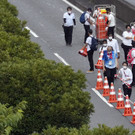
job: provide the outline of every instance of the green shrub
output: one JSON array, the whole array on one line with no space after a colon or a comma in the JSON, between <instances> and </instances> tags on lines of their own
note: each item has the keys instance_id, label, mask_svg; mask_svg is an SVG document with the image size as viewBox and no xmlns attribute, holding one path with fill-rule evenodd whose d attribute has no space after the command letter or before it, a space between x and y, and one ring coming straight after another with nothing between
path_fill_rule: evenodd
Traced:
<instances>
[{"instance_id":1,"label":"green shrub","mask_svg":"<svg viewBox=\"0 0 135 135\"><path fill-rule=\"evenodd\" d=\"M6 11L4 8L0 8L0 26L3 28L0 28L8 33L12 33L14 35L18 35L23 36L27 38L30 38L29 31L23 27L26 25L26 21L22 21L20 20L9 12L10 11Z\"/></svg>"},{"instance_id":2,"label":"green shrub","mask_svg":"<svg viewBox=\"0 0 135 135\"><path fill-rule=\"evenodd\" d=\"M0 0L0 8L4 8L5 10L10 11L10 13L14 15L15 16L19 15L18 14L18 11L15 6L11 4L6 0Z\"/></svg>"},{"instance_id":3,"label":"green shrub","mask_svg":"<svg viewBox=\"0 0 135 135\"><path fill-rule=\"evenodd\" d=\"M24 118L20 124L18 129L15 132L16 135L19 134L25 135L34 131L40 131L44 128L49 124L53 126L62 127L74 127L79 128L81 125L89 123L90 116L93 112L93 106L90 102L90 96L88 92L85 92L81 89L85 88L85 82L86 80L83 74L79 71L76 73L69 67L65 66L62 64L57 64L54 62L49 60L45 60L37 59L39 60L21 61L21 60L17 63L11 63L13 62L5 63L1 63L0 74L0 102L5 103L9 102L12 106L18 103L22 100L26 100L28 103L28 108L25 114Z\"/></svg>"},{"instance_id":4,"label":"green shrub","mask_svg":"<svg viewBox=\"0 0 135 135\"><path fill-rule=\"evenodd\" d=\"M1 36L0 41L0 63L3 62L10 61L14 61L19 58L19 59L28 60L26 59L31 59L35 58L33 59L43 58L44 55L40 48L38 44L32 42L28 39L22 36L17 36L10 34L9 34L5 32L0 32L0 38Z\"/></svg>"},{"instance_id":5,"label":"green shrub","mask_svg":"<svg viewBox=\"0 0 135 135\"><path fill-rule=\"evenodd\" d=\"M99 127L97 128L89 129L89 127L85 125L83 125L80 129L72 128L61 128L51 127L49 126L45 131L44 129L42 133L36 133L36 132L31 135L134 135L134 130L131 134L129 130L129 129L122 128L124 127L122 126L116 126L113 128L108 127L105 125L99 125Z\"/></svg>"},{"instance_id":6,"label":"green shrub","mask_svg":"<svg viewBox=\"0 0 135 135\"><path fill-rule=\"evenodd\" d=\"M24 101L20 102L17 106L13 108L14 107L8 107L7 103L6 105L0 103L0 135L9 135L13 129L13 128L17 126L18 122L22 119L23 115L23 110L27 109L26 108L26 103L27 102Z\"/></svg>"}]
</instances>

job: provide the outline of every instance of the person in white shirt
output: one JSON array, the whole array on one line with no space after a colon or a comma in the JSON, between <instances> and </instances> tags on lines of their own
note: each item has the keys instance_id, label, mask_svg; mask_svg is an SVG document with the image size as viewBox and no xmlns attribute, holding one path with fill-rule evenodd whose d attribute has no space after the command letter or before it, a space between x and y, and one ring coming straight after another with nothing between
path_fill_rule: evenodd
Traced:
<instances>
[{"instance_id":1,"label":"person in white shirt","mask_svg":"<svg viewBox=\"0 0 135 135\"><path fill-rule=\"evenodd\" d=\"M132 68L133 80L133 81L132 85L135 86L135 43L131 45L133 46L132 50L133 49L131 53L132 57L133 58L134 58L132 62L131 61Z\"/></svg>"},{"instance_id":2,"label":"person in white shirt","mask_svg":"<svg viewBox=\"0 0 135 135\"><path fill-rule=\"evenodd\" d=\"M129 88L124 82L126 82L127 84L131 85L132 83L133 78L131 70L126 66L128 66L127 62L123 62L122 65L123 67L119 70L119 74L122 78L123 82L124 80L123 84L122 82L124 94L125 96L128 95L130 99L132 91L132 86Z\"/></svg>"},{"instance_id":3,"label":"person in white shirt","mask_svg":"<svg viewBox=\"0 0 135 135\"><path fill-rule=\"evenodd\" d=\"M107 40L107 42L108 46L112 46L115 53L117 53L118 59L120 58L120 51L119 47L118 42L117 40L113 38L112 34L109 34L109 36Z\"/></svg>"},{"instance_id":4,"label":"person in white shirt","mask_svg":"<svg viewBox=\"0 0 135 135\"><path fill-rule=\"evenodd\" d=\"M67 7L67 12L64 13L63 17L64 25L64 29L65 39L66 45L71 45L72 41L73 26L74 25L76 25L76 22L74 13L72 13L72 8L71 7Z\"/></svg>"},{"instance_id":5,"label":"person in white shirt","mask_svg":"<svg viewBox=\"0 0 135 135\"><path fill-rule=\"evenodd\" d=\"M92 73L94 70L94 65L93 56L94 52L95 51L91 50L92 39L93 35L92 34L93 32L91 28L88 32L89 36L88 38L87 36L86 43L86 44L84 48L86 48L87 46L88 59L90 65L90 69L85 73Z\"/></svg>"},{"instance_id":6,"label":"person in white shirt","mask_svg":"<svg viewBox=\"0 0 135 135\"><path fill-rule=\"evenodd\" d=\"M88 8L85 14L85 21L84 26L85 34L84 39L84 43L86 43L86 40L89 35L88 32L90 29L90 25L94 24L93 23L91 19L91 15L92 9L90 8Z\"/></svg>"},{"instance_id":7,"label":"person in white shirt","mask_svg":"<svg viewBox=\"0 0 135 135\"><path fill-rule=\"evenodd\" d=\"M104 41L103 39L103 44L102 45L99 49L99 53L101 53L102 49L104 51L106 51L108 46L106 38Z\"/></svg>"},{"instance_id":8,"label":"person in white shirt","mask_svg":"<svg viewBox=\"0 0 135 135\"><path fill-rule=\"evenodd\" d=\"M125 61L127 61L127 55L129 51L132 47L132 43L133 35L131 31L131 26L130 25L126 25L126 31L124 31L122 35L123 37L122 44L121 45L123 49L125 57Z\"/></svg>"},{"instance_id":9,"label":"person in white shirt","mask_svg":"<svg viewBox=\"0 0 135 135\"><path fill-rule=\"evenodd\" d=\"M134 37L133 38L132 44L133 42L135 45L135 21L134 19L133 24L131 28L132 33Z\"/></svg>"},{"instance_id":10,"label":"person in white shirt","mask_svg":"<svg viewBox=\"0 0 135 135\"><path fill-rule=\"evenodd\" d=\"M111 12L110 8L106 8L107 13L108 17L107 25L108 27L108 37L110 33L111 35L112 33L113 39L114 37L114 31L116 23L115 22L115 18L113 14Z\"/></svg>"}]
</instances>

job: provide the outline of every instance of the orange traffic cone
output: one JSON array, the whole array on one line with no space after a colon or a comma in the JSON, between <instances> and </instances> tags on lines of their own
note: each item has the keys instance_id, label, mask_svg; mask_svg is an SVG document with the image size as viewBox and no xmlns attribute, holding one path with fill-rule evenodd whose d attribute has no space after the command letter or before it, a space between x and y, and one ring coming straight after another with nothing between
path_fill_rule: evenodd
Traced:
<instances>
[{"instance_id":1,"label":"orange traffic cone","mask_svg":"<svg viewBox=\"0 0 135 135\"><path fill-rule=\"evenodd\" d=\"M133 113L133 117L131 123L134 124L135 124L135 103L134 101Z\"/></svg>"},{"instance_id":2,"label":"orange traffic cone","mask_svg":"<svg viewBox=\"0 0 135 135\"><path fill-rule=\"evenodd\" d=\"M103 94L101 95L105 96L109 96L110 95L110 91L108 83L107 77L105 77L104 82L104 87Z\"/></svg>"},{"instance_id":3,"label":"orange traffic cone","mask_svg":"<svg viewBox=\"0 0 135 135\"><path fill-rule=\"evenodd\" d=\"M80 49L78 53L83 56L86 57L88 55L87 52L87 48L84 48L84 46L81 50Z\"/></svg>"},{"instance_id":4,"label":"orange traffic cone","mask_svg":"<svg viewBox=\"0 0 135 135\"><path fill-rule=\"evenodd\" d=\"M99 57L97 64L95 64L95 68L98 69L103 69L103 59L102 61L103 55L103 50L102 50Z\"/></svg>"},{"instance_id":5,"label":"orange traffic cone","mask_svg":"<svg viewBox=\"0 0 135 135\"><path fill-rule=\"evenodd\" d=\"M96 89L97 90L103 90L103 82L100 70L98 70L97 80Z\"/></svg>"},{"instance_id":6,"label":"orange traffic cone","mask_svg":"<svg viewBox=\"0 0 135 135\"><path fill-rule=\"evenodd\" d=\"M115 91L113 83L111 83L110 93L108 102L110 103L114 103L117 102L116 94Z\"/></svg>"},{"instance_id":7,"label":"orange traffic cone","mask_svg":"<svg viewBox=\"0 0 135 135\"><path fill-rule=\"evenodd\" d=\"M118 99L116 109L124 109L125 108L124 101L121 89L119 87L118 94Z\"/></svg>"},{"instance_id":8,"label":"orange traffic cone","mask_svg":"<svg viewBox=\"0 0 135 135\"><path fill-rule=\"evenodd\" d=\"M125 107L124 111L123 116L132 116L133 114L132 115L132 110L130 104L128 95L126 95L126 100Z\"/></svg>"}]
</instances>

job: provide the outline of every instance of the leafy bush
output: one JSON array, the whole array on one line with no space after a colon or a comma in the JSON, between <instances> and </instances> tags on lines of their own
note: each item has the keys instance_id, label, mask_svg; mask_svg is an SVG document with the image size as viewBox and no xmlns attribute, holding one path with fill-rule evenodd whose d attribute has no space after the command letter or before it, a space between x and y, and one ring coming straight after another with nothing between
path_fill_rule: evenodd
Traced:
<instances>
[{"instance_id":1,"label":"leafy bush","mask_svg":"<svg viewBox=\"0 0 135 135\"><path fill-rule=\"evenodd\" d=\"M0 8L0 28L1 26L0 30L6 31L7 33L11 33L15 35L18 35L23 36L27 38L31 37L29 35L29 31L23 27L26 25L26 21L21 21L15 16L8 11L4 9L6 8Z\"/></svg>"},{"instance_id":2,"label":"leafy bush","mask_svg":"<svg viewBox=\"0 0 135 135\"><path fill-rule=\"evenodd\" d=\"M32 59L43 58L44 55L40 48L37 44L32 42L28 39L27 39L22 36L17 36L10 34L9 34L5 32L0 32L0 38L1 36L0 41L0 62L9 61L15 61L16 59L17 58L25 60Z\"/></svg>"},{"instance_id":3,"label":"leafy bush","mask_svg":"<svg viewBox=\"0 0 135 135\"><path fill-rule=\"evenodd\" d=\"M15 16L19 15L18 14L18 11L15 6L11 4L6 0L0 0L0 8L4 8L5 10L10 11L10 13L14 15Z\"/></svg>"},{"instance_id":4,"label":"leafy bush","mask_svg":"<svg viewBox=\"0 0 135 135\"><path fill-rule=\"evenodd\" d=\"M9 135L13 129L13 128L17 126L18 122L22 119L23 115L23 110L27 109L26 108L26 103L27 102L24 101L20 102L17 106L13 108L14 107L8 107L7 103L6 105L0 103L0 135Z\"/></svg>"},{"instance_id":5,"label":"leafy bush","mask_svg":"<svg viewBox=\"0 0 135 135\"><path fill-rule=\"evenodd\" d=\"M129 130L130 129L124 129L123 126L117 126L113 128L108 127L105 125L99 125L99 127L97 128L89 129L89 127L85 125L83 125L80 129L72 128L58 128L49 126L45 131L44 129L42 133L36 133L36 132L31 135L135 135L134 132L134 130L131 134Z\"/></svg>"},{"instance_id":6,"label":"leafy bush","mask_svg":"<svg viewBox=\"0 0 135 135\"><path fill-rule=\"evenodd\" d=\"M85 82L86 80L83 74L79 71L76 73L69 67L67 67L62 64L57 64L52 61L44 59L44 60L39 59L37 60L21 61L14 63L10 62L1 64L0 75L0 102L5 103L9 102L11 106L18 103L23 100L26 100L28 103L28 108L25 114L24 118L20 124L18 129L15 132L15 134L20 134L24 135L30 133L34 131L40 131L44 128L49 124L53 126L62 127L74 127L79 128L81 125L89 123L90 116L93 112L93 106L90 102L90 97L88 92L83 92L82 89L85 88Z\"/></svg>"}]
</instances>

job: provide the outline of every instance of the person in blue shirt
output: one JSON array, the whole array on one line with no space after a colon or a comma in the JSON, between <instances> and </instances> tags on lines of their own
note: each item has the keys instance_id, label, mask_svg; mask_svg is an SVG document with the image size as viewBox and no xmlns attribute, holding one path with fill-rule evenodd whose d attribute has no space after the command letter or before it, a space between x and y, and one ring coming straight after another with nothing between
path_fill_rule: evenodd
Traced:
<instances>
[{"instance_id":1,"label":"person in blue shirt","mask_svg":"<svg viewBox=\"0 0 135 135\"><path fill-rule=\"evenodd\" d=\"M114 52L112 47L110 46L108 46L106 51L104 51L103 58L102 57L103 63L103 68L104 76L107 76L108 81L109 85L110 86L111 86L111 82L115 83L114 82L114 76L116 72L116 67L118 70L118 65L119 67L118 62L118 58L116 53Z\"/></svg>"}]
</instances>

